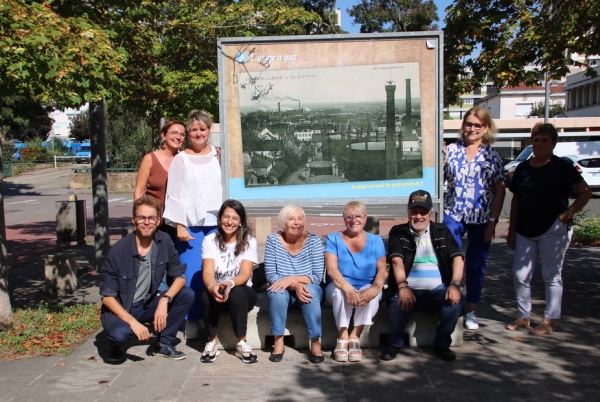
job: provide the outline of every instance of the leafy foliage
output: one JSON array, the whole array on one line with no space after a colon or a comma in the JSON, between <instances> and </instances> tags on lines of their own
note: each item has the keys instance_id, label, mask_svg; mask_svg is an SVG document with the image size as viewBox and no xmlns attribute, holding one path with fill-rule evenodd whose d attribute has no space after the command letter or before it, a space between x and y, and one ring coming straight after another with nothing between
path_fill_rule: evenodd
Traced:
<instances>
[{"instance_id":1,"label":"leafy foliage","mask_svg":"<svg viewBox=\"0 0 600 402\"><path fill-rule=\"evenodd\" d=\"M20 153L23 161L45 161L50 159L49 153L47 148L40 145L38 146L26 146L21 148Z\"/></svg>"},{"instance_id":2,"label":"leafy foliage","mask_svg":"<svg viewBox=\"0 0 600 402\"><path fill-rule=\"evenodd\" d=\"M574 54L595 55L600 47L600 36L597 31L600 18L600 3L596 0L564 1L542 0L457 0L447 9L445 33L445 104L455 103L459 95L476 89L489 78L493 81L495 87L515 86L521 83L532 85L538 83L544 72L548 71L548 79L558 79L566 75L572 65L588 67L586 63L574 62ZM589 69L587 73L594 75L593 70ZM535 66L526 70L524 66Z\"/></svg>"},{"instance_id":3,"label":"leafy foliage","mask_svg":"<svg viewBox=\"0 0 600 402\"><path fill-rule=\"evenodd\" d=\"M57 106L80 106L87 100L94 100L117 95L121 88L121 82L116 74L123 73L127 53L113 46L113 32L98 25L88 19L85 15L64 17L52 10L50 1L34 2L23 0L4 0L0 5L0 92L4 95L36 97L45 104L53 103Z\"/></svg>"},{"instance_id":4,"label":"leafy foliage","mask_svg":"<svg viewBox=\"0 0 600 402\"><path fill-rule=\"evenodd\" d=\"M2 145L2 160L5 161L10 161L16 149L12 142L2 142L1 147Z\"/></svg>"},{"instance_id":5,"label":"leafy foliage","mask_svg":"<svg viewBox=\"0 0 600 402\"><path fill-rule=\"evenodd\" d=\"M39 100L28 97L20 96L5 96L0 98L0 126L2 126L4 138L11 139L18 139L24 142L37 138L45 138L52 128L53 119L48 116L55 108L42 104Z\"/></svg>"},{"instance_id":6,"label":"leafy foliage","mask_svg":"<svg viewBox=\"0 0 600 402\"><path fill-rule=\"evenodd\" d=\"M572 243L578 245L600 245L600 218L596 217L587 217L583 216L576 219L576 223L573 228L573 232Z\"/></svg>"},{"instance_id":7,"label":"leafy foliage","mask_svg":"<svg viewBox=\"0 0 600 402\"><path fill-rule=\"evenodd\" d=\"M148 118L138 116L130 110L126 110L122 105L117 105L109 104L107 110L107 136L106 140L107 150L107 154L110 159L112 167L125 168L138 168L144 154L152 150L153 129ZM154 133L158 136L158 132Z\"/></svg>"},{"instance_id":8,"label":"leafy foliage","mask_svg":"<svg viewBox=\"0 0 600 402\"><path fill-rule=\"evenodd\" d=\"M361 24L360 33L393 32L424 31L437 30L437 25L432 22L438 21L437 8L433 0L427 0L423 2L422 0L363 0L348 10L349 15L353 17L356 24Z\"/></svg>"},{"instance_id":9,"label":"leafy foliage","mask_svg":"<svg viewBox=\"0 0 600 402\"><path fill-rule=\"evenodd\" d=\"M530 117L535 116L544 116L545 112L545 104L544 100L539 102L536 102L533 106L531 111L529 115ZM564 104L560 103L550 103L549 112L549 117L553 117L559 114L565 114L565 109Z\"/></svg>"},{"instance_id":10,"label":"leafy foliage","mask_svg":"<svg viewBox=\"0 0 600 402\"><path fill-rule=\"evenodd\" d=\"M70 136L75 138L77 141L82 142L90 139L90 118L89 109L77 114L74 118L70 123Z\"/></svg>"},{"instance_id":11,"label":"leafy foliage","mask_svg":"<svg viewBox=\"0 0 600 402\"><path fill-rule=\"evenodd\" d=\"M56 353L67 354L84 341L91 334L100 327L100 306L92 304L80 304L72 306L58 305L52 308L42 303L38 308L16 310L14 320L16 324L11 328L0 332L0 360L14 358L20 355L31 356L48 353L52 354Z\"/></svg>"}]
</instances>

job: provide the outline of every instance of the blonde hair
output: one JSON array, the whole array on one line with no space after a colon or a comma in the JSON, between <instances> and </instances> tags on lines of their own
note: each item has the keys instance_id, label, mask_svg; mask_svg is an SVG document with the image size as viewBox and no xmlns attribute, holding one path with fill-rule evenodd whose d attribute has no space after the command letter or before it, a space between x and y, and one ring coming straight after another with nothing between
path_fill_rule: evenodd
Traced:
<instances>
[{"instance_id":1,"label":"blonde hair","mask_svg":"<svg viewBox=\"0 0 600 402\"><path fill-rule=\"evenodd\" d=\"M195 122L204 122L209 129L212 127L213 121L211 117L209 116L207 112L199 110L191 110L188 114L188 119L187 130L191 130L192 124Z\"/></svg>"},{"instance_id":2,"label":"blonde hair","mask_svg":"<svg viewBox=\"0 0 600 402\"><path fill-rule=\"evenodd\" d=\"M288 218L292 213L296 211L300 211L302 214L303 219L305 219L305 214L304 210L300 207L299 206L290 204L283 207L280 211L278 215L277 220L278 226L282 229L284 229Z\"/></svg>"},{"instance_id":3,"label":"blonde hair","mask_svg":"<svg viewBox=\"0 0 600 402\"><path fill-rule=\"evenodd\" d=\"M365 205L358 201L349 201L345 206L343 211L343 215L345 215L347 210L353 209L358 211L362 214L364 215L368 215L366 209Z\"/></svg>"},{"instance_id":4,"label":"blonde hair","mask_svg":"<svg viewBox=\"0 0 600 402\"><path fill-rule=\"evenodd\" d=\"M486 127L486 131L483 136L482 141L484 144L489 145L495 142L495 138L494 134L498 131L495 125L491 116L485 109L479 107L475 107L467 111L464 117L462 122L460 134L462 139L464 140L464 125L468 117L473 115L483 123Z\"/></svg>"}]
</instances>

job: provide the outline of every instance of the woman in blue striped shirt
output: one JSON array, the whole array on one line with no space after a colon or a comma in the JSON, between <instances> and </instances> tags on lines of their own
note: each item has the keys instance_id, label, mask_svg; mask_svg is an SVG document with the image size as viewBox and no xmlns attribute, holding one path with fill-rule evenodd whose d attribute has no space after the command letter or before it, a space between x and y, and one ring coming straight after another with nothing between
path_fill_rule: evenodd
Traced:
<instances>
[{"instance_id":1,"label":"woman in blue striped shirt","mask_svg":"<svg viewBox=\"0 0 600 402\"><path fill-rule=\"evenodd\" d=\"M320 340L322 334L321 319L321 308L322 290L320 286L323 278L324 268L324 259L322 242L319 237L304 230L305 213L299 206L287 205L280 212L278 218L278 225L283 230L269 235L266 243L264 260L266 277L269 284L268 295L271 326L271 333L275 339L273 352L268 359L273 362L281 362L284 352L284 335L288 309L293 305L301 307L311 341L309 361L313 363L320 363L324 361Z\"/></svg>"}]
</instances>

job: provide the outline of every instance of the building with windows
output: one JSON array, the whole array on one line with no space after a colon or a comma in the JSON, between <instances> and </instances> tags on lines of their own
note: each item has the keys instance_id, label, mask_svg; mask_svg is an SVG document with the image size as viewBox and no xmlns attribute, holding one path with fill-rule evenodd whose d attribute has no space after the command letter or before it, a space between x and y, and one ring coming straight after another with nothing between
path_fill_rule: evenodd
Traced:
<instances>
[{"instance_id":1,"label":"building with windows","mask_svg":"<svg viewBox=\"0 0 600 402\"><path fill-rule=\"evenodd\" d=\"M566 114L570 117L600 117L600 65L593 68L598 75L594 77L587 76L584 71L571 75L566 78L566 84L564 89L566 94Z\"/></svg>"},{"instance_id":2,"label":"building with windows","mask_svg":"<svg viewBox=\"0 0 600 402\"><path fill-rule=\"evenodd\" d=\"M71 123L75 118L79 114L88 110L88 104L86 104L78 109L73 109L69 108L64 110L56 110L52 112L50 116L54 121L52 129L48 135L47 142L53 137L57 137L63 140L67 140L70 135L70 129Z\"/></svg>"},{"instance_id":3,"label":"building with windows","mask_svg":"<svg viewBox=\"0 0 600 402\"><path fill-rule=\"evenodd\" d=\"M545 88L543 85L529 86L522 84L515 87L509 87L503 88L495 93L482 98L474 105L487 110L494 119L527 119L536 103L545 102ZM550 104L560 103L564 105L566 96L563 88L564 86L562 82L554 81L550 83Z\"/></svg>"}]
</instances>

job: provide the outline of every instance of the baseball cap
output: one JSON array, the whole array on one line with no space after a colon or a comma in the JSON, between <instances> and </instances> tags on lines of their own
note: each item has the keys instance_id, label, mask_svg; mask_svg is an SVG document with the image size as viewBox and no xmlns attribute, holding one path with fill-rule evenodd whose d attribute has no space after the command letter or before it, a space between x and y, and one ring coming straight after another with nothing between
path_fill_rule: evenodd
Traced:
<instances>
[{"instance_id":1,"label":"baseball cap","mask_svg":"<svg viewBox=\"0 0 600 402\"><path fill-rule=\"evenodd\" d=\"M422 207L430 211L433 207L431 196L427 191L423 190L418 190L410 194L408 204L408 209L415 207Z\"/></svg>"}]
</instances>

